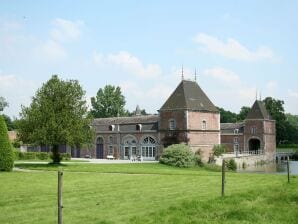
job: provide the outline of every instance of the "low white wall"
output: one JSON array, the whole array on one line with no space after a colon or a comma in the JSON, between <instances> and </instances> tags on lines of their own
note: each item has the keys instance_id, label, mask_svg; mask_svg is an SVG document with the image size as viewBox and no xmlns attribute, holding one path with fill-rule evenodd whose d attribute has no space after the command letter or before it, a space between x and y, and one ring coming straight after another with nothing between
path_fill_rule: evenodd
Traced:
<instances>
[{"instance_id":1,"label":"low white wall","mask_svg":"<svg viewBox=\"0 0 298 224\"><path fill-rule=\"evenodd\" d=\"M241 156L237 157L233 154L222 154L224 155L215 158L216 165L222 166L222 159L234 159L237 164L237 167L242 167L243 163L244 164L247 166L255 166L256 164L265 162L266 163L272 162L275 159L271 156L267 155L253 155Z\"/></svg>"}]
</instances>

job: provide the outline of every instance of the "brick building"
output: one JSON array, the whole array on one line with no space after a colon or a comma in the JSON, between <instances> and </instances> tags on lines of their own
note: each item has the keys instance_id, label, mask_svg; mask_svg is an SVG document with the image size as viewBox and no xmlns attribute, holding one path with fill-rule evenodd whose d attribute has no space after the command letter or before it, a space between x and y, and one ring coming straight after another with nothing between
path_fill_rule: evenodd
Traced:
<instances>
[{"instance_id":1,"label":"brick building","mask_svg":"<svg viewBox=\"0 0 298 224\"><path fill-rule=\"evenodd\" d=\"M203 160L208 161L212 153L212 149L214 145L221 144L227 145L230 153L235 153L235 155L242 153L255 154L264 154L268 156L268 159L273 159L275 148L275 121L272 120L266 109L261 101L256 101L244 122L238 123L234 123L220 124L220 115L218 110L196 82L187 80L182 80L178 86L160 109L158 115L141 115L138 106L134 117L104 118L94 119L93 124L96 134L95 143L96 147L91 152L92 157L101 159L108 158L139 160L157 160L164 147L183 142L189 145L194 152L200 152Z\"/></svg>"}]
</instances>

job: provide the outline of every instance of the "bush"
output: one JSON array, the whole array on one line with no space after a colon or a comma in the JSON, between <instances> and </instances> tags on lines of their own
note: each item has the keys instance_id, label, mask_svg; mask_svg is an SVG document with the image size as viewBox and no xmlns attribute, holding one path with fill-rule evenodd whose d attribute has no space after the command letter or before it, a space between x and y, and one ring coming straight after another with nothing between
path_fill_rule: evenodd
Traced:
<instances>
[{"instance_id":1,"label":"bush","mask_svg":"<svg viewBox=\"0 0 298 224\"><path fill-rule=\"evenodd\" d=\"M215 156L219 156L226 152L227 151L227 147L224 145L214 145L213 150L213 155Z\"/></svg>"},{"instance_id":2,"label":"bush","mask_svg":"<svg viewBox=\"0 0 298 224\"><path fill-rule=\"evenodd\" d=\"M236 171L237 169L237 164L234 159L230 159L227 163L227 169L229 170Z\"/></svg>"},{"instance_id":3,"label":"bush","mask_svg":"<svg viewBox=\"0 0 298 224\"><path fill-rule=\"evenodd\" d=\"M60 154L62 158L62 160L71 160L71 154L69 153L60 153Z\"/></svg>"},{"instance_id":4,"label":"bush","mask_svg":"<svg viewBox=\"0 0 298 224\"><path fill-rule=\"evenodd\" d=\"M21 152L16 149L14 151L14 156L15 160L49 160L51 157L51 153L43 152ZM62 160L70 160L71 158L71 157L70 153L60 153L60 158L61 156Z\"/></svg>"},{"instance_id":5,"label":"bush","mask_svg":"<svg viewBox=\"0 0 298 224\"><path fill-rule=\"evenodd\" d=\"M198 167L203 167L204 166L204 162L203 164L201 157L199 153L195 153L194 158L195 165L200 166Z\"/></svg>"},{"instance_id":6,"label":"bush","mask_svg":"<svg viewBox=\"0 0 298 224\"><path fill-rule=\"evenodd\" d=\"M0 171L12 171L14 164L14 155L11 143L10 142L8 137L8 133L5 121L4 122L3 116L0 115Z\"/></svg>"},{"instance_id":7,"label":"bush","mask_svg":"<svg viewBox=\"0 0 298 224\"><path fill-rule=\"evenodd\" d=\"M188 146L184 144L175 144L170 146L165 149L164 150L160 158L160 163L172 166L181 167L190 167L195 165L195 156L194 154Z\"/></svg>"}]
</instances>

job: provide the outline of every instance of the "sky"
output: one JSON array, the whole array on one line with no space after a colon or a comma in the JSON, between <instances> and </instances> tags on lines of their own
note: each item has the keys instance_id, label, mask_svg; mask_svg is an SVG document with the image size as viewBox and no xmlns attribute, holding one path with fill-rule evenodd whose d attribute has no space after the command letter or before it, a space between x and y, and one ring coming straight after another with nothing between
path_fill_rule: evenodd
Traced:
<instances>
[{"instance_id":1,"label":"sky","mask_svg":"<svg viewBox=\"0 0 298 224\"><path fill-rule=\"evenodd\" d=\"M121 87L122 92L126 99L126 109L133 111L138 106L150 113L156 113L181 80L181 71L183 66L184 78L194 80L196 70L197 82L215 105L234 112L239 112L242 106L251 106L256 98L263 99L268 96L284 101L284 108L287 113L298 114L298 1L253 0L247 1L228 0L224 1L180 0L132 0L120 1L110 0L104 1L78 0L74 1L62 0L20 0L0 0L0 95L8 101L9 107L4 109L4 113L12 117L18 117L22 106L29 106L32 98L40 87L56 73L64 80L77 79L86 93L86 100L90 105L90 97L95 96L98 90L108 84Z\"/></svg>"}]
</instances>

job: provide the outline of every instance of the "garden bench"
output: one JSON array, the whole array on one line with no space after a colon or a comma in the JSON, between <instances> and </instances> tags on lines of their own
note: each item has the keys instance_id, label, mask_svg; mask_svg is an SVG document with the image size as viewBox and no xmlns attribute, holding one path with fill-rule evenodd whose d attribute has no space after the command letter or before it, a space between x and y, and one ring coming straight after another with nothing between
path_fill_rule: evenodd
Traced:
<instances>
[{"instance_id":1,"label":"garden bench","mask_svg":"<svg viewBox=\"0 0 298 224\"><path fill-rule=\"evenodd\" d=\"M107 155L107 159L112 160L114 159L114 156L112 155Z\"/></svg>"}]
</instances>

